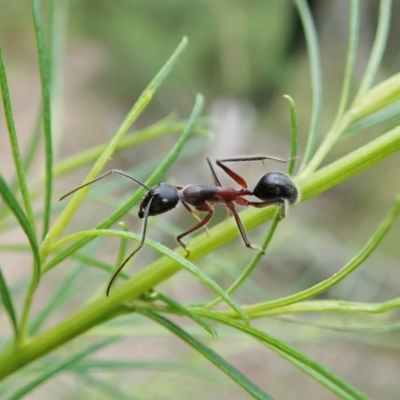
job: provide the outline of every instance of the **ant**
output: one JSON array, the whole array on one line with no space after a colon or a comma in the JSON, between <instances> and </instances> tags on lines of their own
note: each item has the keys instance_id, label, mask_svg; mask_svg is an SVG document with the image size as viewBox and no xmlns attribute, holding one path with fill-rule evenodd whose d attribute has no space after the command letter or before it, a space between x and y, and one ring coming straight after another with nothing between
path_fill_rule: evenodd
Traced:
<instances>
[{"instance_id":1,"label":"ant","mask_svg":"<svg viewBox=\"0 0 400 400\"><path fill-rule=\"evenodd\" d=\"M245 246L260 252L264 253L261 248L250 243L240 218L235 208L235 203L239 205L261 208L271 205L278 205L282 206L281 218L285 217L288 206L296 203L299 198L299 190L291 179L285 174L278 172L270 172L263 175L253 189L248 188L246 180L224 164L230 162L262 161L269 160L286 163L299 158L282 159L269 156L241 156L231 158L216 160L216 165L220 168L239 185L239 189L223 187L221 182L215 171L209 158L206 158L213 177L215 186L190 184L186 186L174 186L164 183L159 183L151 189L143 183L125 172L115 169L108 171L97 178L80 186L61 197L60 200L81 189L112 174L117 174L132 180L145 188L147 192L141 200L138 215L140 219L144 219L141 239L138 246L125 260L112 277L107 287L106 294L108 296L112 285L121 270L134 255L143 247L146 235L148 217L161 214L171 210L176 207L179 202L198 220L197 224L177 236L177 241L187 252L186 258L190 253L182 239L186 236L204 227L213 216L215 203L223 203L233 215ZM242 196L256 196L260 201L249 201ZM207 214L202 220L194 211L207 212Z\"/></svg>"}]
</instances>

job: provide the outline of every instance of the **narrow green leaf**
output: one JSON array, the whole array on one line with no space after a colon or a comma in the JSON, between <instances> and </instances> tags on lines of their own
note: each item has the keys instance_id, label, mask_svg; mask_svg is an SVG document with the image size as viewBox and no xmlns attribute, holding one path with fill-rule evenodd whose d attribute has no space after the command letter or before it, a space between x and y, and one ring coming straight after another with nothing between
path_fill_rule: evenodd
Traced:
<instances>
[{"instance_id":1,"label":"narrow green leaf","mask_svg":"<svg viewBox=\"0 0 400 400\"><path fill-rule=\"evenodd\" d=\"M315 26L313 20L309 7L306 0L296 0L295 4L296 4L304 30L309 54L312 95L312 111L310 127L306 148L302 162L302 168L308 164L316 150L322 110L322 73L320 61L320 57L318 39Z\"/></svg>"},{"instance_id":2,"label":"narrow green leaf","mask_svg":"<svg viewBox=\"0 0 400 400\"><path fill-rule=\"evenodd\" d=\"M168 372L176 372L176 373L189 375L217 383L222 383L212 372L206 371L200 366L194 366L183 363L174 362L152 361L122 360L112 360L83 360L73 364L68 368L78 373L83 372L113 371L124 370L130 370L135 369L142 370Z\"/></svg>"},{"instance_id":3,"label":"narrow green leaf","mask_svg":"<svg viewBox=\"0 0 400 400\"><path fill-rule=\"evenodd\" d=\"M397 101L382 109L380 109L376 112L361 119L353 123L342 133L341 138L345 139L346 138L352 136L384 122L392 118L397 118L400 114L400 101Z\"/></svg>"},{"instance_id":4,"label":"narrow green leaf","mask_svg":"<svg viewBox=\"0 0 400 400\"><path fill-rule=\"evenodd\" d=\"M147 106L153 97L154 93L166 78L176 63L179 57L187 45L187 39L185 36L170 58L164 65L144 91L135 103L111 140L94 165L83 183L87 182L96 178L104 166L110 159L121 140L125 135L131 126L141 114ZM59 217L53 225L42 246L42 254L47 256L48 247L61 235L76 212L90 187L86 187L74 194L66 207Z\"/></svg>"},{"instance_id":5,"label":"narrow green leaf","mask_svg":"<svg viewBox=\"0 0 400 400\"><path fill-rule=\"evenodd\" d=\"M300 171L301 175L305 176L316 170L336 143L351 121L349 115L345 112L349 100L351 85L355 62L358 37L359 11L359 6L358 1L352 0L350 7L351 12L349 34L349 41L346 65L340 102L336 116L332 126L315 152L307 163L304 162Z\"/></svg>"},{"instance_id":6,"label":"narrow green leaf","mask_svg":"<svg viewBox=\"0 0 400 400\"><path fill-rule=\"evenodd\" d=\"M4 112L6 119L12 155L18 179L19 186L21 193L26 213L31 229L35 233L36 231L35 219L34 217L29 193L26 182L25 173L21 157L17 135L14 120L6 72L1 47L0 45L0 83L4 108Z\"/></svg>"},{"instance_id":7,"label":"narrow green leaf","mask_svg":"<svg viewBox=\"0 0 400 400\"><path fill-rule=\"evenodd\" d=\"M0 193L5 203L7 204L11 211L15 216L26 235L30 244L32 251L34 260L33 275L33 281L35 288L38 284L40 279L40 266L41 264L37 239L26 216L23 211L21 207L8 187L1 174L0 175Z\"/></svg>"},{"instance_id":8,"label":"narrow green leaf","mask_svg":"<svg viewBox=\"0 0 400 400\"><path fill-rule=\"evenodd\" d=\"M295 103L293 99L288 95L282 96L287 100L289 105L291 118L291 151L290 156L292 159L289 165L288 172L289 176L293 176L296 161L295 157L297 157L298 153L298 126L297 111Z\"/></svg>"},{"instance_id":9,"label":"narrow green leaf","mask_svg":"<svg viewBox=\"0 0 400 400\"><path fill-rule=\"evenodd\" d=\"M143 313L144 315L160 324L179 337L196 350L206 358L219 369L223 372L247 392L255 399L272 400L272 397L266 393L258 386L252 382L244 375L211 349L195 338L167 319L155 313Z\"/></svg>"},{"instance_id":10,"label":"narrow green leaf","mask_svg":"<svg viewBox=\"0 0 400 400\"><path fill-rule=\"evenodd\" d=\"M40 0L31 0L32 14L36 39L39 62L39 66L41 81L43 112L43 119L45 150L45 175L46 173L44 196L45 197L43 223L43 237L45 237L49 228L51 212L52 184L52 169L53 161L52 138L51 113L50 90L50 70L49 60L45 45L43 22L41 12L41 7Z\"/></svg>"},{"instance_id":11,"label":"narrow green leaf","mask_svg":"<svg viewBox=\"0 0 400 400\"><path fill-rule=\"evenodd\" d=\"M400 198L398 198L393 206L390 210L385 218L379 226L376 231L361 251L341 269L329 278L315 285L308 289L299 292L292 295L275 300L268 301L246 309L249 315L254 316L260 311L265 311L279 307L287 306L313 297L328 290L340 282L356 270L375 250L389 231L400 212Z\"/></svg>"},{"instance_id":12,"label":"narrow green leaf","mask_svg":"<svg viewBox=\"0 0 400 400\"><path fill-rule=\"evenodd\" d=\"M287 321L297 324L311 326L328 330L333 331L357 333L365 337L365 334L372 333L391 333L400 331L400 322L384 322L380 319L376 321L369 318L367 323L364 319L362 323L357 321L353 312L349 315L340 315L340 322L320 322L297 318L290 317Z\"/></svg>"},{"instance_id":13,"label":"narrow green leaf","mask_svg":"<svg viewBox=\"0 0 400 400\"><path fill-rule=\"evenodd\" d=\"M236 280L229 288L226 292L229 295L233 293L236 289L242 285L244 281L248 278L256 267L263 256L262 252L257 252L252 258L250 262ZM278 207L275 212L275 214L269 230L261 246L264 252L265 253L270 243L278 225L281 219L281 213L282 211L280 207ZM206 305L206 308L210 308L214 306L219 303L223 299L218 298Z\"/></svg>"},{"instance_id":14,"label":"narrow green leaf","mask_svg":"<svg viewBox=\"0 0 400 400\"><path fill-rule=\"evenodd\" d=\"M188 317L194 321L212 335L215 340L219 339L216 331L213 327L208 324L196 314L192 312L187 308L175 301L162 294L157 292L155 295L157 299L161 300L163 302L173 309L184 315Z\"/></svg>"},{"instance_id":15,"label":"narrow green leaf","mask_svg":"<svg viewBox=\"0 0 400 400\"><path fill-rule=\"evenodd\" d=\"M10 319L14 333L15 338L18 338L19 334L17 323L17 320L13 305L11 293L8 287L2 272L1 265L0 267L0 293L4 306L5 309Z\"/></svg>"},{"instance_id":16,"label":"narrow green leaf","mask_svg":"<svg viewBox=\"0 0 400 400\"><path fill-rule=\"evenodd\" d=\"M369 90L372 84L380 65L387 41L392 13L391 14L392 0L380 0L380 5L378 21L375 39L370 58L362 81L354 101L356 102L362 98L365 92Z\"/></svg>"},{"instance_id":17,"label":"narrow green leaf","mask_svg":"<svg viewBox=\"0 0 400 400\"><path fill-rule=\"evenodd\" d=\"M33 335L37 333L48 318L55 310L58 310L61 305L68 297L71 291L75 289L72 286L76 278L82 271L82 266L78 265L70 271L70 273L63 280L51 298L46 303L42 309L36 314L32 321L29 325L29 334Z\"/></svg>"},{"instance_id":18,"label":"narrow green leaf","mask_svg":"<svg viewBox=\"0 0 400 400\"><path fill-rule=\"evenodd\" d=\"M15 400L20 399L51 378L58 373L64 370L74 363L102 348L118 340L118 338L112 337L90 346L84 349L60 362L50 367L36 378L29 383L25 385L7 399L8 400Z\"/></svg>"},{"instance_id":19,"label":"narrow green leaf","mask_svg":"<svg viewBox=\"0 0 400 400\"><path fill-rule=\"evenodd\" d=\"M249 323L249 319L247 315L235 301L214 281L200 269L186 258L163 245L150 239L146 239L145 244L163 255L176 262L180 267L185 269L194 275L213 290L229 304L245 323ZM123 238L132 239L139 242L142 239L140 235L129 232L114 230L107 230L95 229L97 230L81 231L67 236L55 243L52 250L56 249L68 242L86 237L107 236L113 236Z\"/></svg>"},{"instance_id":20,"label":"narrow green leaf","mask_svg":"<svg viewBox=\"0 0 400 400\"><path fill-rule=\"evenodd\" d=\"M199 116L200 116L204 103L204 99L202 95L197 95L195 104L192 111L189 121L185 129L179 139L163 161L159 165L147 180L146 185L150 187L158 183L163 176L178 158L183 148L192 135L194 127ZM131 209L142 197L144 193L144 189L138 189L128 201L117 209L97 226L98 229L107 228L117 221ZM43 272L45 273L91 240L93 238L85 238L80 240L76 243L70 246L59 254L43 268Z\"/></svg>"},{"instance_id":21,"label":"narrow green leaf","mask_svg":"<svg viewBox=\"0 0 400 400\"><path fill-rule=\"evenodd\" d=\"M111 276L113 271L113 266L93 257L83 254L78 253L80 254L75 253L77 254L72 255L72 258L82 262L87 266L92 266L107 273L107 274ZM130 277L129 276L126 272L122 271L120 273L120 277L124 279L128 279Z\"/></svg>"},{"instance_id":22,"label":"narrow green leaf","mask_svg":"<svg viewBox=\"0 0 400 400\"><path fill-rule=\"evenodd\" d=\"M339 396L344 399L353 399L364 400L369 399L364 394L331 371L280 340L262 331L251 326L246 326L226 317L210 312L201 314L207 317L244 332L249 335L260 341L289 361L304 372L317 381Z\"/></svg>"},{"instance_id":23,"label":"narrow green leaf","mask_svg":"<svg viewBox=\"0 0 400 400\"><path fill-rule=\"evenodd\" d=\"M183 131L186 125L186 122L160 121L155 124L128 135L122 139L116 148L114 154L116 154L134 146L138 145L157 138ZM61 161L54 166L54 177L60 177L72 171L97 159L107 146L107 142L73 155ZM196 126L194 129L194 133L205 136L210 136L210 132L200 126Z\"/></svg>"},{"instance_id":24,"label":"narrow green leaf","mask_svg":"<svg viewBox=\"0 0 400 400\"><path fill-rule=\"evenodd\" d=\"M110 383L102 377L95 377L85 373L77 373L76 376L77 380L81 382L80 386L82 386L82 383L92 388L94 391L99 393L99 398L118 400L140 400L143 398L142 396L138 397L129 392L127 394L125 390L119 388L116 384L111 381ZM137 391L135 389L135 394Z\"/></svg>"},{"instance_id":25,"label":"narrow green leaf","mask_svg":"<svg viewBox=\"0 0 400 400\"><path fill-rule=\"evenodd\" d=\"M113 270L111 274L116 271L122 264L124 261L126 257L127 238L126 237L122 237L120 243L119 250L118 248L118 253L114 267L114 271ZM129 232L129 230L126 223L120 220L119 224L124 232Z\"/></svg>"},{"instance_id":26,"label":"narrow green leaf","mask_svg":"<svg viewBox=\"0 0 400 400\"><path fill-rule=\"evenodd\" d=\"M350 10L349 35L347 57L342 89L341 96L337 113L334 124L335 126L339 122L347 108L349 101L356 59L359 33L360 15L360 0L351 0L349 3Z\"/></svg>"},{"instance_id":27,"label":"narrow green leaf","mask_svg":"<svg viewBox=\"0 0 400 400\"><path fill-rule=\"evenodd\" d=\"M368 91L356 102L354 102L348 113L352 123L366 118L400 101L400 72L380 82Z\"/></svg>"},{"instance_id":28,"label":"narrow green leaf","mask_svg":"<svg viewBox=\"0 0 400 400\"><path fill-rule=\"evenodd\" d=\"M60 149L60 144L62 135L63 119L63 101L65 96L63 96L63 83L64 69L66 65L65 60L65 51L67 38L68 22L68 11L70 2L61 0L57 0L49 3L49 26L48 30L49 54L49 78L51 94L51 118L53 159L55 159L57 154ZM53 179L55 178L54 169L55 165L53 165Z\"/></svg>"},{"instance_id":29,"label":"narrow green leaf","mask_svg":"<svg viewBox=\"0 0 400 400\"><path fill-rule=\"evenodd\" d=\"M372 400L367 396L356 388L344 380L340 378L327 368L321 365L316 363L310 359L305 358L304 360L299 361L296 356L292 356L289 352L283 351L278 348L274 348L273 350L283 358L290 362L299 369L337 395L342 399L351 400Z\"/></svg>"}]
</instances>

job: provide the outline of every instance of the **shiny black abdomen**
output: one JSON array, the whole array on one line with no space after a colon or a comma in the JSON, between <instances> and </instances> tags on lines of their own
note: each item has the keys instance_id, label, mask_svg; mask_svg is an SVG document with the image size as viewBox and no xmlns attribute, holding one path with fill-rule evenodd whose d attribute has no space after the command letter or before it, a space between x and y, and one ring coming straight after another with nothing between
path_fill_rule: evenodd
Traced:
<instances>
[{"instance_id":1,"label":"shiny black abdomen","mask_svg":"<svg viewBox=\"0 0 400 400\"><path fill-rule=\"evenodd\" d=\"M286 175L282 173L276 172L272 172L264 175L260 179L253 191L253 194L260 199L266 201L277 201L286 200L290 204L294 204L298 200L299 194L298 189L290 178Z\"/></svg>"}]
</instances>

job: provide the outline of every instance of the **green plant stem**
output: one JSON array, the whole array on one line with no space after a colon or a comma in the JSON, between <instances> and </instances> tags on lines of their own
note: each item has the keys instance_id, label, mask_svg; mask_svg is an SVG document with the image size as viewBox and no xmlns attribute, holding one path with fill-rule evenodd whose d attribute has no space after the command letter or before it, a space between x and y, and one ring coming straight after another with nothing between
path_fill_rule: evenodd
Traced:
<instances>
[{"instance_id":1,"label":"green plant stem","mask_svg":"<svg viewBox=\"0 0 400 400\"><path fill-rule=\"evenodd\" d=\"M99 173L105 164L112 155L119 142L133 123L139 116L149 103L153 96L153 92L149 91L143 95L133 107L123 122L108 146L99 158L83 183L93 180ZM41 246L41 255L43 261L49 253L49 249L54 241L60 236L78 209L89 187L86 187L74 194L71 200L51 228Z\"/></svg>"},{"instance_id":2,"label":"green plant stem","mask_svg":"<svg viewBox=\"0 0 400 400\"><path fill-rule=\"evenodd\" d=\"M26 297L25 295L24 303L22 309L20 322L19 327L20 334L17 342L17 346L20 347L26 339L27 329L27 325L29 316L30 308L32 304L35 292L38 286L34 280L32 279L28 287Z\"/></svg>"},{"instance_id":3,"label":"green plant stem","mask_svg":"<svg viewBox=\"0 0 400 400\"><path fill-rule=\"evenodd\" d=\"M29 193L26 182L24 167L20 152L17 134L15 126L7 78L3 59L1 45L0 48L0 83L5 114L13 158L19 185L25 209L26 215L32 231L36 236L36 225ZM8 210L5 206L3 210Z\"/></svg>"},{"instance_id":4,"label":"green plant stem","mask_svg":"<svg viewBox=\"0 0 400 400\"><path fill-rule=\"evenodd\" d=\"M43 30L43 22L41 12L41 5L39 0L31 0L31 4L37 47L39 62L39 67L41 82L43 110L43 121L45 144L45 171L46 177L45 181L44 200L43 231L42 233L43 237L46 235L49 227L51 211L51 202L53 182L52 173L53 158L52 139L51 107L50 94L50 68L48 55L45 46L45 42Z\"/></svg>"},{"instance_id":5,"label":"green plant stem","mask_svg":"<svg viewBox=\"0 0 400 400\"><path fill-rule=\"evenodd\" d=\"M345 105L347 105L350 88L352 72L355 62L355 57L358 32L354 32L357 28L358 12L358 7L357 3L351 3L350 35L347 61L341 99L337 116L331 128L325 137L323 142L315 153L310 161L301 171L301 175L304 176L316 170L341 136L353 121L351 110L345 114ZM390 24L390 20L391 0L381 0L380 12L376 37L370 59L364 77L354 101L353 102L354 106L371 86L377 70L381 61L382 55L386 45L387 37Z\"/></svg>"},{"instance_id":6,"label":"green plant stem","mask_svg":"<svg viewBox=\"0 0 400 400\"><path fill-rule=\"evenodd\" d=\"M316 170L342 134L346 129L351 121L349 117L344 115L349 99L352 79L356 58L359 26L359 2L356 0L352 0L350 4L350 16L349 41L346 66L344 76L341 97L336 117L332 127L325 137L322 143L308 164L302 169L301 174L306 175Z\"/></svg>"},{"instance_id":7,"label":"green plant stem","mask_svg":"<svg viewBox=\"0 0 400 400\"><path fill-rule=\"evenodd\" d=\"M162 257L115 289L110 298L104 298L83 307L72 315L53 327L32 338L17 349L12 347L5 350L0 356L0 380L28 363L48 353L52 350L110 318L115 317L121 310L121 306L124 302L137 298L150 289L169 278L180 270L177 263ZM388 157L400 150L400 126L329 165L306 177L297 180L298 186L302 193L302 201L306 200L323 192L333 187ZM210 230L210 240L205 234L201 234L190 243L190 259L196 259L212 251L236 237L238 233L234 221L228 221L220 224ZM274 214L274 207L261 210L247 210L241 214L244 224L247 228L253 228L263 223Z\"/></svg>"},{"instance_id":8,"label":"green plant stem","mask_svg":"<svg viewBox=\"0 0 400 400\"><path fill-rule=\"evenodd\" d=\"M302 168L307 165L313 156L316 148L322 110L322 74L317 33L309 7L306 0L296 0L295 3L297 7L302 23L306 39L310 62L310 70L312 94L312 112L309 133L305 152L303 158Z\"/></svg>"},{"instance_id":9,"label":"green plant stem","mask_svg":"<svg viewBox=\"0 0 400 400\"><path fill-rule=\"evenodd\" d=\"M323 142L321 144L308 164L301 170L299 175L303 177L315 171L319 166L336 143L340 136L346 129L348 127L352 120L350 115L345 115L338 123L334 125L325 137Z\"/></svg>"},{"instance_id":10,"label":"green plant stem","mask_svg":"<svg viewBox=\"0 0 400 400\"><path fill-rule=\"evenodd\" d=\"M337 125L340 121L345 112L349 102L351 87L353 79L354 68L356 60L359 31L359 24L360 20L359 16L360 12L360 4L359 0L351 0L349 4L350 10L349 36L349 40L346 65L344 74L343 83L340 101L336 117L333 126Z\"/></svg>"},{"instance_id":11,"label":"green plant stem","mask_svg":"<svg viewBox=\"0 0 400 400\"><path fill-rule=\"evenodd\" d=\"M184 130L186 123L184 122L165 122L163 121L128 135L122 139L116 148L114 154L116 154L131 147L162 136L179 132ZM65 159L54 165L54 177L60 177L69 173L77 169L82 166L90 163L97 159L107 146L107 142L83 151ZM205 135L208 134L208 130L197 126L194 132ZM35 187L38 183L32 185Z\"/></svg>"},{"instance_id":12,"label":"green plant stem","mask_svg":"<svg viewBox=\"0 0 400 400\"><path fill-rule=\"evenodd\" d=\"M282 97L284 97L288 102L290 110L291 120L291 151L290 156L292 159L289 165L288 172L289 176L293 176L296 162L296 158L298 154L298 124L297 111L295 103L293 99L288 95Z\"/></svg>"},{"instance_id":13,"label":"green plant stem","mask_svg":"<svg viewBox=\"0 0 400 400\"><path fill-rule=\"evenodd\" d=\"M398 297L388 301L379 303L372 303L354 302L339 300L319 300L305 301L276 308L263 310L259 309L256 311L253 309L257 306L243 307L243 309L252 319L290 314L309 313L340 312L355 313L364 313L379 314L400 308L400 297ZM238 315L228 310L223 310L211 311L200 309L192 309L190 310L204 317L209 317L213 314L223 315L223 316L236 319Z\"/></svg>"},{"instance_id":14,"label":"green plant stem","mask_svg":"<svg viewBox=\"0 0 400 400\"><path fill-rule=\"evenodd\" d=\"M226 293L231 294L239 287L241 286L243 282L247 279L258 264L263 255L261 252L257 252L253 257L249 264L240 275L236 280L226 291ZM282 210L279 206L276 210L271 226L267 235L261 247L265 253L271 240L281 219L281 214ZM213 301L207 304L204 308L211 308L222 301L222 298L218 298Z\"/></svg>"},{"instance_id":15,"label":"green plant stem","mask_svg":"<svg viewBox=\"0 0 400 400\"><path fill-rule=\"evenodd\" d=\"M208 318L219 322L227 326L230 326L249 335L274 351L301 370L336 394L342 399L351 400L368 400L368 398L356 388L349 384L327 368L322 366L297 350L269 334L251 326L245 326L232 319L220 314L213 314L209 312Z\"/></svg>"},{"instance_id":16,"label":"green plant stem","mask_svg":"<svg viewBox=\"0 0 400 400\"><path fill-rule=\"evenodd\" d=\"M129 129L146 107L151 100L155 92L170 72L177 61L178 58L186 47L188 41L185 36L174 52L147 87L133 106L105 150L104 150L87 176L86 182L95 179L114 152L118 145ZM89 188L87 187L75 193L65 209L53 225L42 244L41 251L41 257L44 260L48 254L48 250L51 245L62 233L66 228L68 224L73 217L83 200L86 193Z\"/></svg>"},{"instance_id":17,"label":"green plant stem","mask_svg":"<svg viewBox=\"0 0 400 400\"><path fill-rule=\"evenodd\" d=\"M310 288L286 297L261 303L255 306L247 307L246 309L250 316L259 315L270 315L268 310L277 309L282 310L285 306L287 310L288 308L292 304L296 303L296 307L303 307L298 303L315 296L328 290L351 274L355 270L371 255L389 231L400 212L400 195L385 219L360 253L356 255L353 259L340 270L329 278L315 285ZM272 311L273 315L278 315L280 312Z\"/></svg>"},{"instance_id":18,"label":"green plant stem","mask_svg":"<svg viewBox=\"0 0 400 400\"><path fill-rule=\"evenodd\" d=\"M379 15L375 39L371 54L364 76L354 100L356 104L370 88L372 84L380 65L384 51L386 47L387 39L389 32L391 16L392 0L380 0Z\"/></svg>"},{"instance_id":19,"label":"green plant stem","mask_svg":"<svg viewBox=\"0 0 400 400\"><path fill-rule=\"evenodd\" d=\"M201 112L204 102L202 95L197 95L195 104L191 116L185 129L176 143L166 157L145 182L147 186L151 187L158 183L162 177L178 158L187 142L191 136L193 132L194 125ZM118 208L109 216L99 224L96 228L101 229L108 228L131 210L134 205L140 200L144 193L144 189L139 189L127 201ZM92 238L85 238L70 246L55 257L50 262L43 266L43 274L53 268L70 255L89 242Z\"/></svg>"}]
</instances>

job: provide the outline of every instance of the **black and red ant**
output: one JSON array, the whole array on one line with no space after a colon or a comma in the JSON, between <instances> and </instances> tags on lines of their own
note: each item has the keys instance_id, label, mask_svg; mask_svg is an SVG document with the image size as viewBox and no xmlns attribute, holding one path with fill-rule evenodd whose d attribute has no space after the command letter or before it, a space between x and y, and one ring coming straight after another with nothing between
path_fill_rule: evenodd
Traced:
<instances>
[{"instance_id":1,"label":"black and red ant","mask_svg":"<svg viewBox=\"0 0 400 400\"><path fill-rule=\"evenodd\" d=\"M261 208L271 205L280 205L282 219L286 214L287 207L296 203L299 198L299 191L289 176L279 172L269 172L260 178L254 189L249 189L246 180L223 164L229 162L261 161L270 160L286 163L298 158L294 157L286 160L268 156L243 156L216 160L216 164L239 185L239 189L223 187L209 159L207 159L214 181L215 186L201 185L174 186L164 183L159 183L151 189L135 178L120 170L110 170L97 178L80 186L61 197L61 200L80 189L89 185L111 174L117 174L133 180L148 191L140 203L138 215L140 219L144 219L141 239L138 246L125 260L112 277L107 287L106 293L108 297L112 283L129 260L143 247L146 235L148 217L161 214L171 210L176 207L179 202L198 220L197 224L177 236L177 242L187 251L187 257L190 253L182 238L204 227L213 216L215 203L222 203L232 212L245 246L254 250L263 252L260 247L250 244L240 218L235 208L235 203L240 205ZM202 220L198 217L194 210L208 213ZM249 201L243 196L256 196L260 201Z\"/></svg>"}]
</instances>

